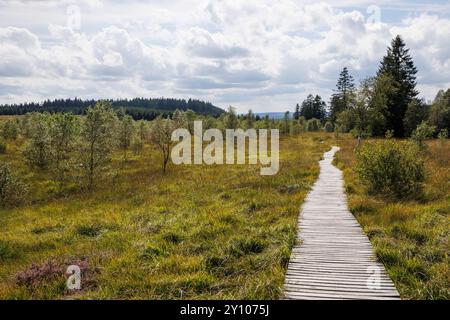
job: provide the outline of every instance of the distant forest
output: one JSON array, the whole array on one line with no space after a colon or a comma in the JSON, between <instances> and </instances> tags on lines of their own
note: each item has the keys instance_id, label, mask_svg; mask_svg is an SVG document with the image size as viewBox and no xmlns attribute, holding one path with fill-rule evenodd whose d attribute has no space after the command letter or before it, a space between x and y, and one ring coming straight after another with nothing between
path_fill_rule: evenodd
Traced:
<instances>
[{"instance_id":1,"label":"distant forest","mask_svg":"<svg viewBox=\"0 0 450 320\"><path fill-rule=\"evenodd\" d=\"M199 114L207 115L216 117L225 112L211 103L193 99L186 100L182 99L160 98L136 98L132 99L106 100L112 103L113 107L117 109L123 108L127 114L131 116L136 120L142 119L149 120L154 120L158 115L169 116L177 109L185 111L189 109ZM74 114L83 114L87 108L96 104L97 100L84 100L76 98L74 99L64 99L48 100L38 103L33 102L29 103L14 104L8 105L0 105L0 115L18 115L25 114L29 112L49 112L53 113L62 112L71 112Z\"/></svg>"}]
</instances>

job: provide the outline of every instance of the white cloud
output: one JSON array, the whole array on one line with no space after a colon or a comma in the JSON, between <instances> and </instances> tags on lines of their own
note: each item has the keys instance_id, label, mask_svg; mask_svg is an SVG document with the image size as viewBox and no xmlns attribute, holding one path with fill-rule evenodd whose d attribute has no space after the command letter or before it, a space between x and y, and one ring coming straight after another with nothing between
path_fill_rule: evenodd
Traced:
<instances>
[{"instance_id":1,"label":"white cloud","mask_svg":"<svg viewBox=\"0 0 450 320\"><path fill-rule=\"evenodd\" d=\"M347 65L357 79L373 75L393 36L400 34L404 37L419 70L419 88L428 99L432 98L438 89L450 86L450 20L447 6L437 3L428 6L429 12L420 12L426 7L397 0L380 3L381 21L371 23L367 9L371 2L341 1L322 2L285 0L276 2L267 0L232 1L190 0L186 1L148 2L134 0L125 4L116 0L52 1L16 1L0 1L0 102L19 102L24 100L74 96L87 98L102 97L164 96L204 98L223 107L233 103L242 112L250 108L260 111L291 109L310 92L318 93L328 98L341 68ZM81 22L79 31L67 27L67 6L79 5Z\"/></svg>"}]
</instances>

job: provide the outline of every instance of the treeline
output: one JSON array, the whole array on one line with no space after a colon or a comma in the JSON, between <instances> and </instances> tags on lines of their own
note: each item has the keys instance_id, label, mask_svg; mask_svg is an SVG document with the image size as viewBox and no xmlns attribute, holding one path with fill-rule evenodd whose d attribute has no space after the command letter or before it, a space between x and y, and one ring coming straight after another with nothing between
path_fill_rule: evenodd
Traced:
<instances>
[{"instance_id":1,"label":"treeline","mask_svg":"<svg viewBox=\"0 0 450 320\"><path fill-rule=\"evenodd\" d=\"M439 91L431 105L418 97L419 93L416 89L416 78L417 70L402 38L398 36L392 40L391 44L382 60L375 76L362 80L358 87L355 82L348 69L344 68L340 74L335 90L328 107L320 96L309 95L301 105L297 104L294 116L295 120L303 117L307 120L316 118L323 123L330 122L335 130L339 132L350 132L359 138L366 136L380 136L391 135L399 138L420 136L425 137L447 136L450 129L450 88L446 91Z\"/></svg>"},{"instance_id":2,"label":"treeline","mask_svg":"<svg viewBox=\"0 0 450 320\"><path fill-rule=\"evenodd\" d=\"M159 115L166 117L171 114L176 110L191 110L197 113L217 117L225 111L208 102L192 99L186 100L182 99L160 98L135 98L129 99L107 100L114 109L124 109L126 113L131 116L136 120L144 119L147 120L153 120ZM63 99L49 100L39 103L34 102L17 104L4 105L0 105L0 115L21 115L32 112L48 112L52 113L63 112L69 112L75 114L84 114L89 107L96 104L97 100L84 100L76 98L74 99Z\"/></svg>"}]
</instances>

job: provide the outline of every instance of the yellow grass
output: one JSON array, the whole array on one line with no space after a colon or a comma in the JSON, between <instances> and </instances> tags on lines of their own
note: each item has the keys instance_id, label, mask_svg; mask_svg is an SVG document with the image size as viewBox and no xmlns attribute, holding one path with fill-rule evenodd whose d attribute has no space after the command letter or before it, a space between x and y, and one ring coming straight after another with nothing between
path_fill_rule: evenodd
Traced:
<instances>
[{"instance_id":1,"label":"yellow grass","mask_svg":"<svg viewBox=\"0 0 450 320\"><path fill-rule=\"evenodd\" d=\"M24 141L8 142L8 153L0 156L0 161L10 161L16 173L22 175L31 186L29 204L17 208L0 210L0 299L93 298L120 299L210 299L214 298L237 299L275 299L280 297L287 263L295 237L299 207L318 174L318 159L331 146L332 136L317 133L303 136L282 138L280 172L274 176L259 176L259 167L250 165L218 166L170 166L166 175L161 174L159 152L147 145L142 155L133 157L124 165L119 156L114 161L110 176L92 194L74 190L63 195L48 192L54 189L48 173L30 171L23 162L20 152ZM81 292L72 294L65 289L65 277L60 275L54 277L44 273L44 267L53 264L64 269L69 264L83 259L87 261L86 282ZM33 265L45 275L31 276L31 283L23 284L17 278Z\"/></svg>"}]
</instances>

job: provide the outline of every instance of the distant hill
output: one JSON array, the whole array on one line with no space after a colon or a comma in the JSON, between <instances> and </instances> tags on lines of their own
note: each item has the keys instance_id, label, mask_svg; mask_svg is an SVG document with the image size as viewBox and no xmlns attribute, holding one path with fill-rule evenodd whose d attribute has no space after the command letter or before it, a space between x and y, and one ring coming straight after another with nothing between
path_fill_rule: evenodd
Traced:
<instances>
[{"instance_id":1,"label":"distant hill","mask_svg":"<svg viewBox=\"0 0 450 320\"><path fill-rule=\"evenodd\" d=\"M208 102L192 99L186 100L182 99L160 98L135 98L133 99L127 99L109 100L115 109L124 108L134 119L142 119L151 120L155 118L159 115L168 115L177 109L182 110L190 110L203 115L218 116L224 112L224 110ZM95 105L97 100L83 100L77 98L73 99L64 99L48 100L38 103L33 102L29 103L6 105L0 105L0 115L18 115L30 112L71 112L75 114L83 114L88 107Z\"/></svg>"},{"instance_id":2,"label":"distant hill","mask_svg":"<svg viewBox=\"0 0 450 320\"><path fill-rule=\"evenodd\" d=\"M257 114L260 118L264 118L268 115L269 118L272 119L283 119L284 117L285 112L267 112L263 113L255 113L256 116ZM289 114L290 119L291 117L292 119L293 114L291 111Z\"/></svg>"}]
</instances>

